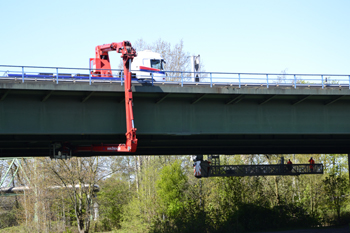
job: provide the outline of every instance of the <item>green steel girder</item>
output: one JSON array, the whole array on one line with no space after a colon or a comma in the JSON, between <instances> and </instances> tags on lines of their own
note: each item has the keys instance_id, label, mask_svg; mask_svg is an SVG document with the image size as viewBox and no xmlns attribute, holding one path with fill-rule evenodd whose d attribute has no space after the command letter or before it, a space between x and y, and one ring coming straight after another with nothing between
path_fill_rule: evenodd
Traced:
<instances>
[{"instance_id":1,"label":"green steel girder","mask_svg":"<svg viewBox=\"0 0 350 233\"><path fill-rule=\"evenodd\" d=\"M265 104L259 105L265 97L261 95L253 95L247 96L240 102L234 105L225 105L225 99L218 95L208 96L194 105L192 103L193 96L186 94L173 94L159 104L154 103L155 96L151 93L135 93L134 108L135 120L138 130L138 134L166 134L174 135L209 134L334 134L348 134L350 127L348 121L350 114L350 97L345 97L330 105L323 105L330 97L324 96L312 96L306 101L297 105L290 105L295 96L283 96L277 97ZM113 95L95 95L85 102L81 102L81 97L75 93L53 93L48 101L41 102L38 95L29 92L25 93L12 91L11 96L0 102L0 114L1 118L0 127L1 134L115 134L124 134L125 120L124 104L117 102Z\"/></svg>"},{"instance_id":2,"label":"green steel girder","mask_svg":"<svg viewBox=\"0 0 350 233\"><path fill-rule=\"evenodd\" d=\"M136 154L194 154L281 153L348 153L350 149L350 91L346 89L327 89L261 88L211 87L190 86L192 87L134 85L134 115L139 146ZM3 94L11 90L11 95L7 95L0 103L0 156L12 157L27 156L50 156L51 143L69 142L74 145L97 143L120 143L125 141L125 112L123 86L116 85L44 84L23 83L25 84L0 83ZM49 94L49 98L43 100Z\"/></svg>"}]
</instances>

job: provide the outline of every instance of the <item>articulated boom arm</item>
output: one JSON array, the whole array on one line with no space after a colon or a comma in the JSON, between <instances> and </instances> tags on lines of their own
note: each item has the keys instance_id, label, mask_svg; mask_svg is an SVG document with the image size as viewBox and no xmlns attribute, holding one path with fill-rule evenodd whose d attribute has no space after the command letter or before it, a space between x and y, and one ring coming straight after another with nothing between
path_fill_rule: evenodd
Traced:
<instances>
[{"instance_id":1,"label":"articulated boom arm","mask_svg":"<svg viewBox=\"0 0 350 233\"><path fill-rule=\"evenodd\" d=\"M118 151L123 152L135 152L137 147L136 128L134 127L133 104L133 99L131 85L131 74L130 69L131 63L134 57L136 57L136 52L129 41L123 41L121 45L118 43L113 43L111 47L116 45L115 49L118 53L122 53L124 71L125 79L125 98L126 120L127 131L126 134L126 140L127 138L126 144L119 144Z\"/></svg>"},{"instance_id":2,"label":"articulated boom arm","mask_svg":"<svg viewBox=\"0 0 350 233\"><path fill-rule=\"evenodd\" d=\"M133 104L133 99L131 85L131 77L130 66L133 58L137 56L135 49L131 45L130 41L125 41L118 43L114 43L102 45L96 47L96 58L92 59L96 65L96 70L103 67L99 67L98 64L108 65L110 69L109 59L108 54L109 51L115 51L122 54L123 63L125 80L125 99L126 121L127 132L126 133L126 144L106 144L86 146L78 146L74 147L73 151L73 155L77 153L94 153L96 154L102 152L102 153L123 152L135 152L137 147L136 128L134 127ZM102 75L112 75L111 70L102 70L98 72ZM105 69L106 67L102 68Z\"/></svg>"},{"instance_id":3,"label":"articulated boom arm","mask_svg":"<svg viewBox=\"0 0 350 233\"><path fill-rule=\"evenodd\" d=\"M131 46L130 42L128 41L122 41L124 42L120 42L116 43L114 42L110 44L99 45L95 47L95 58L90 58L90 63L93 62L93 69L92 74L93 76L102 77L112 77L111 65L110 63L109 56L108 52L112 51L116 51L118 53L122 53L122 57L124 62L124 56L128 56L128 55L132 57L131 59L132 59L136 56L136 52ZM124 69L125 67L125 62L124 64Z\"/></svg>"}]
</instances>

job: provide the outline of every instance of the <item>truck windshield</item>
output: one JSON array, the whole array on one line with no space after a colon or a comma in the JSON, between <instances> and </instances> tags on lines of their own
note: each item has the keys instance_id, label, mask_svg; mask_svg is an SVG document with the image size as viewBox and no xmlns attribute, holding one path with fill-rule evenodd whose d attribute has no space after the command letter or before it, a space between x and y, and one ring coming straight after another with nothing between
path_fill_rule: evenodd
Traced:
<instances>
[{"instance_id":1,"label":"truck windshield","mask_svg":"<svg viewBox=\"0 0 350 233\"><path fill-rule=\"evenodd\" d=\"M154 59L152 60L151 61L151 68L160 69L158 70L163 70L163 64L162 60L158 60Z\"/></svg>"}]
</instances>

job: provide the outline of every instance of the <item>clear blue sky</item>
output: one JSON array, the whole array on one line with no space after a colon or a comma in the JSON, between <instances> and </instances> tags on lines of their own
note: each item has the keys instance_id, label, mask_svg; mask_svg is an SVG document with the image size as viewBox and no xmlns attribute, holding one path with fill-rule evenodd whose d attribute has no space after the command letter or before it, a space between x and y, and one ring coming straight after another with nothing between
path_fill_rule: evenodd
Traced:
<instances>
[{"instance_id":1,"label":"clear blue sky","mask_svg":"<svg viewBox=\"0 0 350 233\"><path fill-rule=\"evenodd\" d=\"M101 44L129 40L133 42L140 38L150 43L160 38L173 44L183 39L186 51L192 54L200 54L205 66L206 71L245 72L269 72L278 73L286 69L288 73L307 73L350 74L350 0L245 0L209 1L197 0L157 1L77 0L50 0L13 0L0 2L0 18L1 26L0 65L21 65L79 67L88 67L88 58L94 57L94 47Z\"/></svg>"}]
</instances>

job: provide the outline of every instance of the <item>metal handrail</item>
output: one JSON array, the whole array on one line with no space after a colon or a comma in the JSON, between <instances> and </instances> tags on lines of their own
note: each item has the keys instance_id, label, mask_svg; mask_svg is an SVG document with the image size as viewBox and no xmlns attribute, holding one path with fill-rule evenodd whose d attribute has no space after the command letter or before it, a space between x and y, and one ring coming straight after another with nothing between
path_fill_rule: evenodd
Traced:
<instances>
[{"instance_id":1,"label":"metal handrail","mask_svg":"<svg viewBox=\"0 0 350 233\"><path fill-rule=\"evenodd\" d=\"M173 85L174 84L183 86L188 85L203 85L211 87L223 85L226 86L233 86L240 88L247 86L259 86L267 88L275 87L317 87L323 89L329 87L348 87L350 90L350 75L340 74L290 74L268 73L248 73L226 72L203 72L175 71L164 71L167 75L166 80L161 82L153 80L153 75L152 71L146 71L143 80L134 78L132 82L149 83L150 85L165 84ZM30 66L0 65L0 73L3 73L0 80L28 82L35 81L50 81L58 84L61 82L79 82L92 84L101 82L118 83L123 86L123 77L121 69L112 69L112 76L104 77L98 77L91 74L92 68L54 67ZM196 74L200 77L193 78ZM131 72L136 72L136 70L131 70ZM98 69L101 70L109 70L107 69Z\"/></svg>"}]
</instances>

